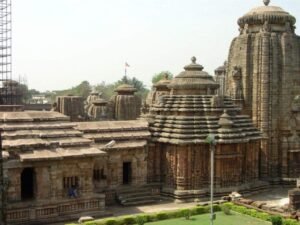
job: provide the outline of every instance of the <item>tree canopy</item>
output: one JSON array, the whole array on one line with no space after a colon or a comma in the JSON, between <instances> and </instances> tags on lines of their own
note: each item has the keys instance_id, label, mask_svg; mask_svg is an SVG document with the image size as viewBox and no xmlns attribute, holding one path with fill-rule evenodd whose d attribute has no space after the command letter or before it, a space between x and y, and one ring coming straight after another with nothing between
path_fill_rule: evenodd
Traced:
<instances>
[{"instance_id":1,"label":"tree canopy","mask_svg":"<svg viewBox=\"0 0 300 225\"><path fill-rule=\"evenodd\" d=\"M82 96L83 98L87 98L90 93L92 89L92 88L89 82L87 81L83 81L78 85L70 89L55 91L55 95L58 96L64 96L69 95Z\"/></svg>"},{"instance_id":2,"label":"tree canopy","mask_svg":"<svg viewBox=\"0 0 300 225\"><path fill-rule=\"evenodd\" d=\"M102 98L109 100L111 96L112 96L116 93L114 91L119 85L124 84L128 84L132 85L137 89L137 93L136 94L140 96L144 99L149 91L145 86L143 82L139 80L135 77L131 78L124 75L121 79L113 83L107 83L103 81L100 83L96 85L92 86L88 81L84 81L82 82L78 85L69 89L52 91L48 91L40 94L45 94L46 98L48 98L50 102L54 102L55 101L57 96L63 96L70 95L81 96L85 99L86 99L93 89L94 90L102 93ZM27 94L26 99L30 99L32 95L36 93L34 92L40 93L35 90L34 89L32 90L26 90Z\"/></svg>"}]
</instances>

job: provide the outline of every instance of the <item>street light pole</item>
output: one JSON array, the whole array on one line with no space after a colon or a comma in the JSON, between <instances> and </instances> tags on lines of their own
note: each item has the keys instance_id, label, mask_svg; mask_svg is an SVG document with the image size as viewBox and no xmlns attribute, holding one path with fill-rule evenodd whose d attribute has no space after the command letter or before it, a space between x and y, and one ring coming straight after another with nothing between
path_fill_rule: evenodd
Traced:
<instances>
[{"instance_id":1,"label":"street light pole","mask_svg":"<svg viewBox=\"0 0 300 225\"><path fill-rule=\"evenodd\" d=\"M213 204L213 200L214 184L214 154L215 146L214 144L210 144L210 148L211 164L211 191L210 195L211 207L211 225L215 224L214 223L215 215L214 216Z\"/></svg>"},{"instance_id":2,"label":"street light pole","mask_svg":"<svg viewBox=\"0 0 300 225\"><path fill-rule=\"evenodd\" d=\"M1 203L0 222L1 224L6 225L6 214L5 210L6 204L6 189L4 180L3 165L3 157L2 140L2 132L0 129L0 200L1 198L0 205Z\"/></svg>"},{"instance_id":3,"label":"street light pole","mask_svg":"<svg viewBox=\"0 0 300 225\"><path fill-rule=\"evenodd\" d=\"M209 134L206 139L207 143L209 143L210 148L210 152L211 170L211 174L210 197L210 203L211 207L210 212L211 210L210 221L211 223L209 224L213 225L216 218L215 214L214 213L213 206L213 202L214 184L214 155L216 142L215 137L213 134Z\"/></svg>"}]
</instances>

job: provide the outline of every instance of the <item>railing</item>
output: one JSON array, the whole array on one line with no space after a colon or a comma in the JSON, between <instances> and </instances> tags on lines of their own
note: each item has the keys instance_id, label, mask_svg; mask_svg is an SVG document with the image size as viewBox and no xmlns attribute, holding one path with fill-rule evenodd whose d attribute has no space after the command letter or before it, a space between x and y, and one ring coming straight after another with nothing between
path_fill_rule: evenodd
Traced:
<instances>
[{"instance_id":1,"label":"railing","mask_svg":"<svg viewBox=\"0 0 300 225\"><path fill-rule=\"evenodd\" d=\"M93 211L100 211L98 212L104 211L105 203L104 197L100 199L78 200L73 200L68 202L60 203L56 205L50 205L42 207L36 207L21 209L16 210L12 209L7 210L7 221L10 223L14 224L14 223L30 221L30 222L37 221L42 219L53 218L60 216L70 215L82 212Z\"/></svg>"}]
</instances>

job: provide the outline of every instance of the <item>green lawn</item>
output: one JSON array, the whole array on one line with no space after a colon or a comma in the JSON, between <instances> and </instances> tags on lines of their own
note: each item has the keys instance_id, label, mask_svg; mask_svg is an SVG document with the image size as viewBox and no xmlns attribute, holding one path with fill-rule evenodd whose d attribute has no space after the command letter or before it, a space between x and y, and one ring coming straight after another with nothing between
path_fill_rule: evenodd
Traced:
<instances>
[{"instance_id":1,"label":"green lawn","mask_svg":"<svg viewBox=\"0 0 300 225\"><path fill-rule=\"evenodd\" d=\"M216 220L214 221L214 225L271 225L271 223L254 218L253 218L249 216L243 215L233 212L232 211L232 215L226 215L222 212L220 212L216 214ZM206 214L202 215L192 216L190 220L187 220L184 218L166 220L155 222L145 224L147 225L210 225L210 221L209 220L210 216L209 214Z\"/></svg>"}]
</instances>

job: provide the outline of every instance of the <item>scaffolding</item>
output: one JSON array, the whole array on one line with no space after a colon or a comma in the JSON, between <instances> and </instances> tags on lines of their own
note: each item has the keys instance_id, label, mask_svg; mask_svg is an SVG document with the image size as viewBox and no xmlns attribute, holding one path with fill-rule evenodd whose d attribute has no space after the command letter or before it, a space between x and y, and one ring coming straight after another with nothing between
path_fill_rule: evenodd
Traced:
<instances>
[{"instance_id":1,"label":"scaffolding","mask_svg":"<svg viewBox=\"0 0 300 225\"><path fill-rule=\"evenodd\" d=\"M12 25L11 0L0 0L0 105L11 105L16 104L16 98L15 94L16 90L16 82L12 80L12 36L11 38Z\"/></svg>"}]
</instances>

